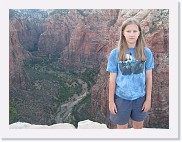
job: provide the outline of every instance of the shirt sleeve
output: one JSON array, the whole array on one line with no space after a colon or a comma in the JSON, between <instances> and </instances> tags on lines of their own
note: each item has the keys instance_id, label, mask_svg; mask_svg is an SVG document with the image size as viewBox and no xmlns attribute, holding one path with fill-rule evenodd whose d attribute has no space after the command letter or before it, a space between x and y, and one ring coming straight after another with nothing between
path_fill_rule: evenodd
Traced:
<instances>
[{"instance_id":1,"label":"shirt sleeve","mask_svg":"<svg viewBox=\"0 0 182 142\"><path fill-rule=\"evenodd\" d=\"M107 70L108 72L117 73L118 71L118 70L117 66L118 68L117 55L116 56L117 53L115 48L114 50L112 50L110 54L108 59Z\"/></svg>"},{"instance_id":2,"label":"shirt sleeve","mask_svg":"<svg viewBox=\"0 0 182 142\"><path fill-rule=\"evenodd\" d=\"M150 49L149 48L145 48L146 53L145 51L147 59L146 61L145 68L146 70L150 70L154 68L154 58L152 53Z\"/></svg>"}]
</instances>

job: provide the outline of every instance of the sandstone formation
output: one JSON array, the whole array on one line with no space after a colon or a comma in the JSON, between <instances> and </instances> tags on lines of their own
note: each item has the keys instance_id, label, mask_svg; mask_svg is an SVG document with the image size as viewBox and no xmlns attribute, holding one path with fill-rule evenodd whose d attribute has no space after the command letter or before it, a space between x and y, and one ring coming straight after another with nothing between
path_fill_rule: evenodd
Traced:
<instances>
[{"instance_id":1,"label":"sandstone formation","mask_svg":"<svg viewBox=\"0 0 182 142\"><path fill-rule=\"evenodd\" d=\"M110 122L108 117L109 113L108 106L108 83L109 75L106 71L107 60L110 52L113 48L117 47L117 43L119 39L119 27L126 18L131 17L137 18L141 23L148 47L152 50L155 60L155 67L153 71L152 107L149 113L149 116L145 122L145 127L164 128L169 128L169 20L169 10L161 9L153 9L149 10L145 9L125 10L126 9L118 10L111 9L107 10L92 9L84 10L73 9L71 10L49 10L49 12L43 11L33 11L23 10L10 13L10 26L9 30L10 36L9 54L10 70L10 98L18 102L16 105L18 116L18 120L26 122L44 124L51 124L54 118L57 107L55 103L51 103L52 99L58 99L56 95L63 93L58 91L61 89L58 78L64 80L66 75L59 72L65 69L67 74L71 74L72 70L81 75L90 70L89 74L95 72L89 79L93 79L94 85L88 81L88 90L91 95L91 103L88 110L91 117L97 122L106 124L110 128L116 127ZM31 72L25 72L26 62L31 61L34 70L39 71L36 75L38 74L43 76L44 71L50 74L56 81L49 81L45 79L33 81L36 77L32 76ZM45 67L34 65L35 62L39 63L40 61ZM52 61L48 67L45 57ZM72 86L80 84L75 81ZM68 120L72 120L74 118L70 115ZM53 113L47 112L49 107ZM32 87L34 91L28 92ZM13 95L16 91L16 97ZM28 89L25 88L28 84ZM23 100L19 101L21 97ZM28 119L32 117L35 119ZM75 95L80 95L79 93ZM33 84L31 88L29 88Z\"/></svg>"},{"instance_id":2,"label":"sandstone formation","mask_svg":"<svg viewBox=\"0 0 182 142\"><path fill-rule=\"evenodd\" d=\"M23 61L25 58L25 51L22 46L20 42L19 41L17 33L15 28L11 22L10 21L9 28L10 31L9 36L9 68L10 84L14 87L21 87L25 86L25 73L23 67L24 64Z\"/></svg>"}]
</instances>

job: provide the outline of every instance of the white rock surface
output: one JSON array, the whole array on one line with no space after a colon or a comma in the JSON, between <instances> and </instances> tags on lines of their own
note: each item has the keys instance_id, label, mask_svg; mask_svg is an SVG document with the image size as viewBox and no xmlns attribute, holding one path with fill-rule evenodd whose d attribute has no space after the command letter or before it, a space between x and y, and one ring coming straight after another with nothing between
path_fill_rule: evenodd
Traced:
<instances>
[{"instance_id":1,"label":"white rock surface","mask_svg":"<svg viewBox=\"0 0 182 142\"><path fill-rule=\"evenodd\" d=\"M75 126L71 124L67 123L61 123L48 126L49 125L36 125L23 122L15 122L17 123L10 124L9 127L11 129L76 129ZM77 129L108 129L106 125L105 124L101 124L97 122L94 122L89 120L86 120L78 122L78 127Z\"/></svg>"},{"instance_id":2,"label":"white rock surface","mask_svg":"<svg viewBox=\"0 0 182 142\"><path fill-rule=\"evenodd\" d=\"M58 123L60 124L55 124L50 126L51 129L61 129L59 128L66 129L76 129L74 125L67 123Z\"/></svg>"},{"instance_id":3,"label":"white rock surface","mask_svg":"<svg viewBox=\"0 0 182 142\"><path fill-rule=\"evenodd\" d=\"M14 123L9 126L10 129L75 129L75 126L71 124L67 123L61 123L48 126L49 125L37 125L21 122L16 122L18 123Z\"/></svg>"},{"instance_id":4,"label":"white rock surface","mask_svg":"<svg viewBox=\"0 0 182 142\"><path fill-rule=\"evenodd\" d=\"M86 120L78 122L78 129L108 129L106 125L107 124L101 124L97 122L94 122L89 120Z\"/></svg>"},{"instance_id":5,"label":"white rock surface","mask_svg":"<svg viewBox=\"0 0 182 142\"><path fill-rule=\"evenodd\" d=\"M23 122L15 122L17 123L10 124L9 127L11 129L20 129L28 127L32 126L31 125L31 124Z\"/></svg>"},{"instance_id":6,"label":"white rock surface","mask_svg":"<svg viewBox=\"0 0 182 142\"><path fill-rule=\"evenodd\" d=\"M26 129L76 129L74 125L67 123L58 123L60 124L49 125L51 126L45 125L32 125L29 127L24 128Z\"/></svg>"}]
</instances>

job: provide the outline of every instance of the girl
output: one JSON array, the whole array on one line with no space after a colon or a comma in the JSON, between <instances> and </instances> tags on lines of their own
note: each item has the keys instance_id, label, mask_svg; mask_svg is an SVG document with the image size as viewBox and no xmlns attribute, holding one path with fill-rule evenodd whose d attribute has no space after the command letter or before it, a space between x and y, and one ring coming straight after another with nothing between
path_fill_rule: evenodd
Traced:
<instances>
[{"instance_id":1,"label":"girl","mask_svg":"<svg viewBox=\"0 0 182 142\"><path fill-rule=\"evenodd\" d=\"M154 59L151 51L149 48L145 47L145 43L139 22L136 19L130 18L123 22L121 27L120 38L118 48L113 49L111 52L108 60L107 71L110 72L109 89L109 103L110 117L111 121L117 124L117 129L124 129L128 128L129 117L132 121L133 128L140 129L138 128L143 128L143 123L151 106L151 101L152 79L152 70L154 67Z\"/></svg>"}]
</instances>

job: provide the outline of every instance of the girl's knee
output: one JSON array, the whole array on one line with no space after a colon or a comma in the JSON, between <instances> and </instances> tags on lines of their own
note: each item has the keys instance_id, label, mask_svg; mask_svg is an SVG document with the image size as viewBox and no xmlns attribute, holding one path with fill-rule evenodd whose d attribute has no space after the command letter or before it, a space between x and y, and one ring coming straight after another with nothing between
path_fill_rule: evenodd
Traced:
<instances>
[{"instance_id":1,"label":"girl's knee","mask_svg":"<svg viewBox=\"0 0 182 142\"><path fill-rule=\"evenodd\" d=\"M117 123L117 129L128 129L128 123L124 125L118 125Z\"/></svg>"},{"instance_id":2,"label":"girl's knee","mask_svg":"<svg viewBox=\"0 0 182 142\"><path fill-rule=\"evenodd\" d=\"M133 121L133 125L132 123L134 129L142 129L143 127L143 123L144 121L139 122L135 121Z\"/></svg>"}]
</instances>

